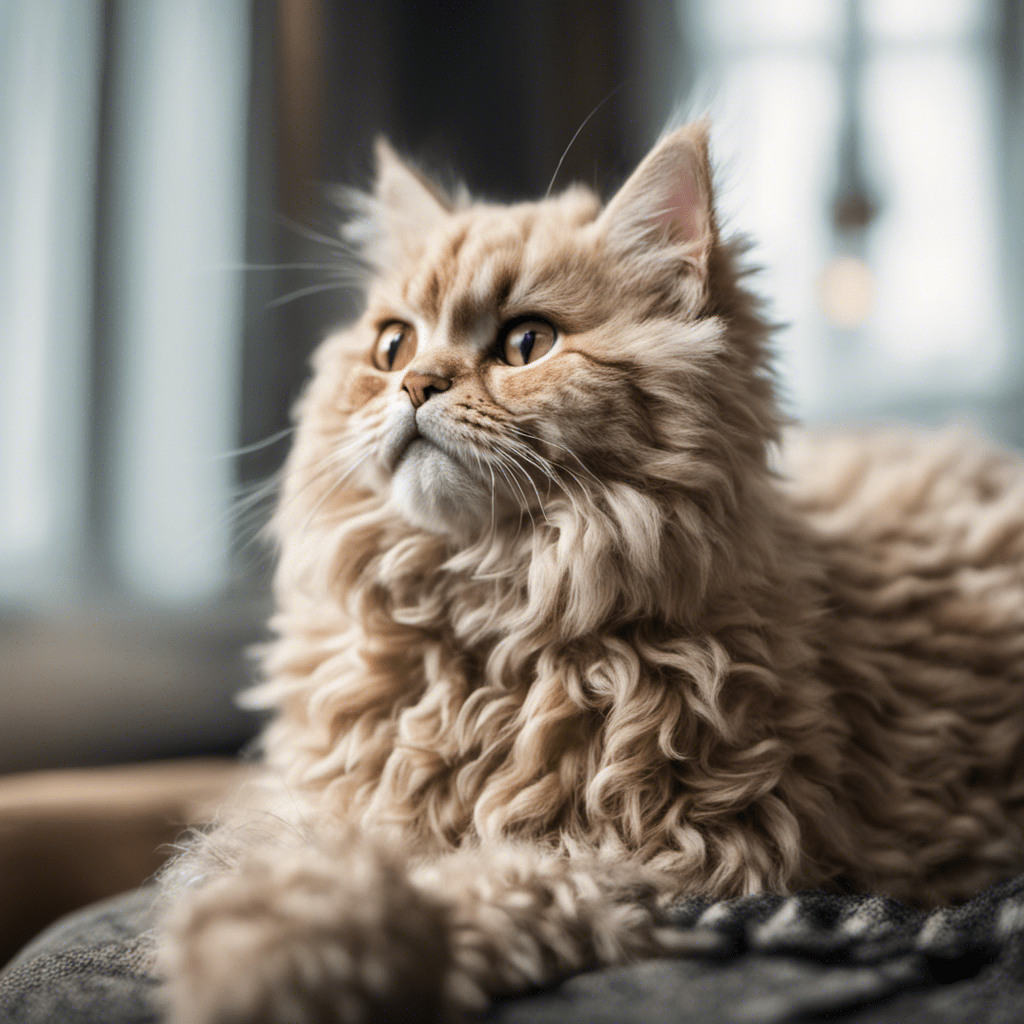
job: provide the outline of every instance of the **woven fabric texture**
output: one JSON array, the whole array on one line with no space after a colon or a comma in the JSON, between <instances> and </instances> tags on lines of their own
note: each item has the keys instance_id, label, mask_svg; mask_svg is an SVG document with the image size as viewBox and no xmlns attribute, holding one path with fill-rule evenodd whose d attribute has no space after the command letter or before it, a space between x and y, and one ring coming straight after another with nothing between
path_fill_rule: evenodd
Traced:
<instances>
[{"instance_id":1,"label":"woven fabric texture","mask_svg":"<svg viewBox=\"0 0 1024 1024\"><path fill-rule=\"evenodd\" d=\"M811 892L786 898L766 895L724 902L689 901L673 908L673 921L687 936L691 954L680 959L658 960L576 976L554 988L499 1004L485 1018L503 1024L698 1024L728 1020L746 1024L825 1019L876 1024L1000 1024L1024 1020L1024 875L994 886L966 904L931 911L915 910L885 896L837 896ZM66 917L43 933L0 973L0 1020L5 1024L153 1024L160 1019L149 962L154 889L145 887Z\"/></svg>"}]
</instances>

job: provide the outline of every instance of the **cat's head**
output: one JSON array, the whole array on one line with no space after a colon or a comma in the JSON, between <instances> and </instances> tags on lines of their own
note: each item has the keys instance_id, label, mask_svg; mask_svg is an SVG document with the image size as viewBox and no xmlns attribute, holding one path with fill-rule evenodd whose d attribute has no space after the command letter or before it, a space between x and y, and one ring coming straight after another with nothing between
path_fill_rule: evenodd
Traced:
<instances>
[{"instance_id":1,"label":"cat's head","mask_svg":"<svg viewBox=\"0 0 1024 1024\"><path fill-rule=\"evenodd\" d=\"M738 480L764 462L765 449L779 424L766 366L765 330L751 298L739 286L733 250L718 238L705 122L696 122L665 135L606 206L582 186L536 202L506 206L449 199L381 143L375 189L354 229L372 273L364 312L355 324L324 342L315 359L316 375L303 400L293 472L309 504L329 515L356 494L375 496L409 525L438 534L465 537L542 517L558 503L629 502L632 495L686 494L699 511L734 500Z\"/></svg>"}]
</instances>

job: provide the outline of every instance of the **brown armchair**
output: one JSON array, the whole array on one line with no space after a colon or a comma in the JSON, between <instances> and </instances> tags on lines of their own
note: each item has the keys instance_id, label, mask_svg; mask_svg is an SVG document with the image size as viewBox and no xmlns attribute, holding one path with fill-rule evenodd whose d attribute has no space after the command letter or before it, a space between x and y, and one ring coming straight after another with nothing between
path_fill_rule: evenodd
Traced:
<instances>
[{"instance_id":1,"label":"brown armchair","mask_svg":"<svg viewBox=\"0 0 1024 1024\"><path fill-rule=\"evenodd\" d=\"M226 792L239 780L244 768L230 759L192 759L90 769L37 772L0 776L0 967L44 926L64 914L92 902L137 886L153 875L172 850L171 845L186 827L208 821Z\"/></svg>"}]
</instances>

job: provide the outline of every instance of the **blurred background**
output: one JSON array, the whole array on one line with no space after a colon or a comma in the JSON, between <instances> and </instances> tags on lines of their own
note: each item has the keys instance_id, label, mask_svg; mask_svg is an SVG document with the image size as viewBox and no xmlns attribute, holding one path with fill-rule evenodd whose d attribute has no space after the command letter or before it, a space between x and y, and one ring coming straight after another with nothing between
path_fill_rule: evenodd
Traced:
<instances>
[{"instance_id":1,"label":"blurred background","mask_svg":"<svg viewBox=\"0 0 1024 1024\"><path fill-rule=\"evenodd\" d=\"M759 289L771 298L789 410L816 425L899 418L930 424L965 418L1012 445L1024 445L1024 72L1024 4L1017 0L437 0L0 0L0 771L235 751L256 727L231 702L250 671L241 651L260 636L267 607L268 556L256 536L287 444L288 411L303 381L310 348L359 303L337 281L336 215L324 199L326 182L368 183L372 139L381 131L446 183L461 178L486 198L530 197L580 178L608 195L674 116L711 110L725 224L754 235Z\"/></svg>"}]
</instances>

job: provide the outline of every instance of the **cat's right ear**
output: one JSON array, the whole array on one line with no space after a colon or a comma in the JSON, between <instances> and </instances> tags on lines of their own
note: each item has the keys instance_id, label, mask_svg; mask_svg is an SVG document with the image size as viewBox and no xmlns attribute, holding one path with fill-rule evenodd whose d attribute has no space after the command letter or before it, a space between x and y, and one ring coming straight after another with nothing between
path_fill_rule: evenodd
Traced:
<instances>
[{"instance_id":1,"label":"cat's right ear","mask_svg":"<svg viewBox=\"0 0 1024 1024\"><path fill-rule=\"evenodd\" d=\"M708 121L703 119L684 126L662 138L610 201L599 219L609 247L627 255L669 249L688 251L691 261L700 266L705 262L716 233L712 191L712 177L708 153Z\"/></svg>"},{"instance_id":2,"label":"cat's right ear","mask_svg":"<svg viewBox=\"0 0 1024 1024\"><path fill-rule=\"evenodd\" d=\"M420 173L400 158L385 139L379 138L375 142L376 174L373 192L373 213L380 241L395 250L392 254L414 258L422 251L424 238L451 213L451 205L441 192Z\"/></svg>"}]
</instances>

